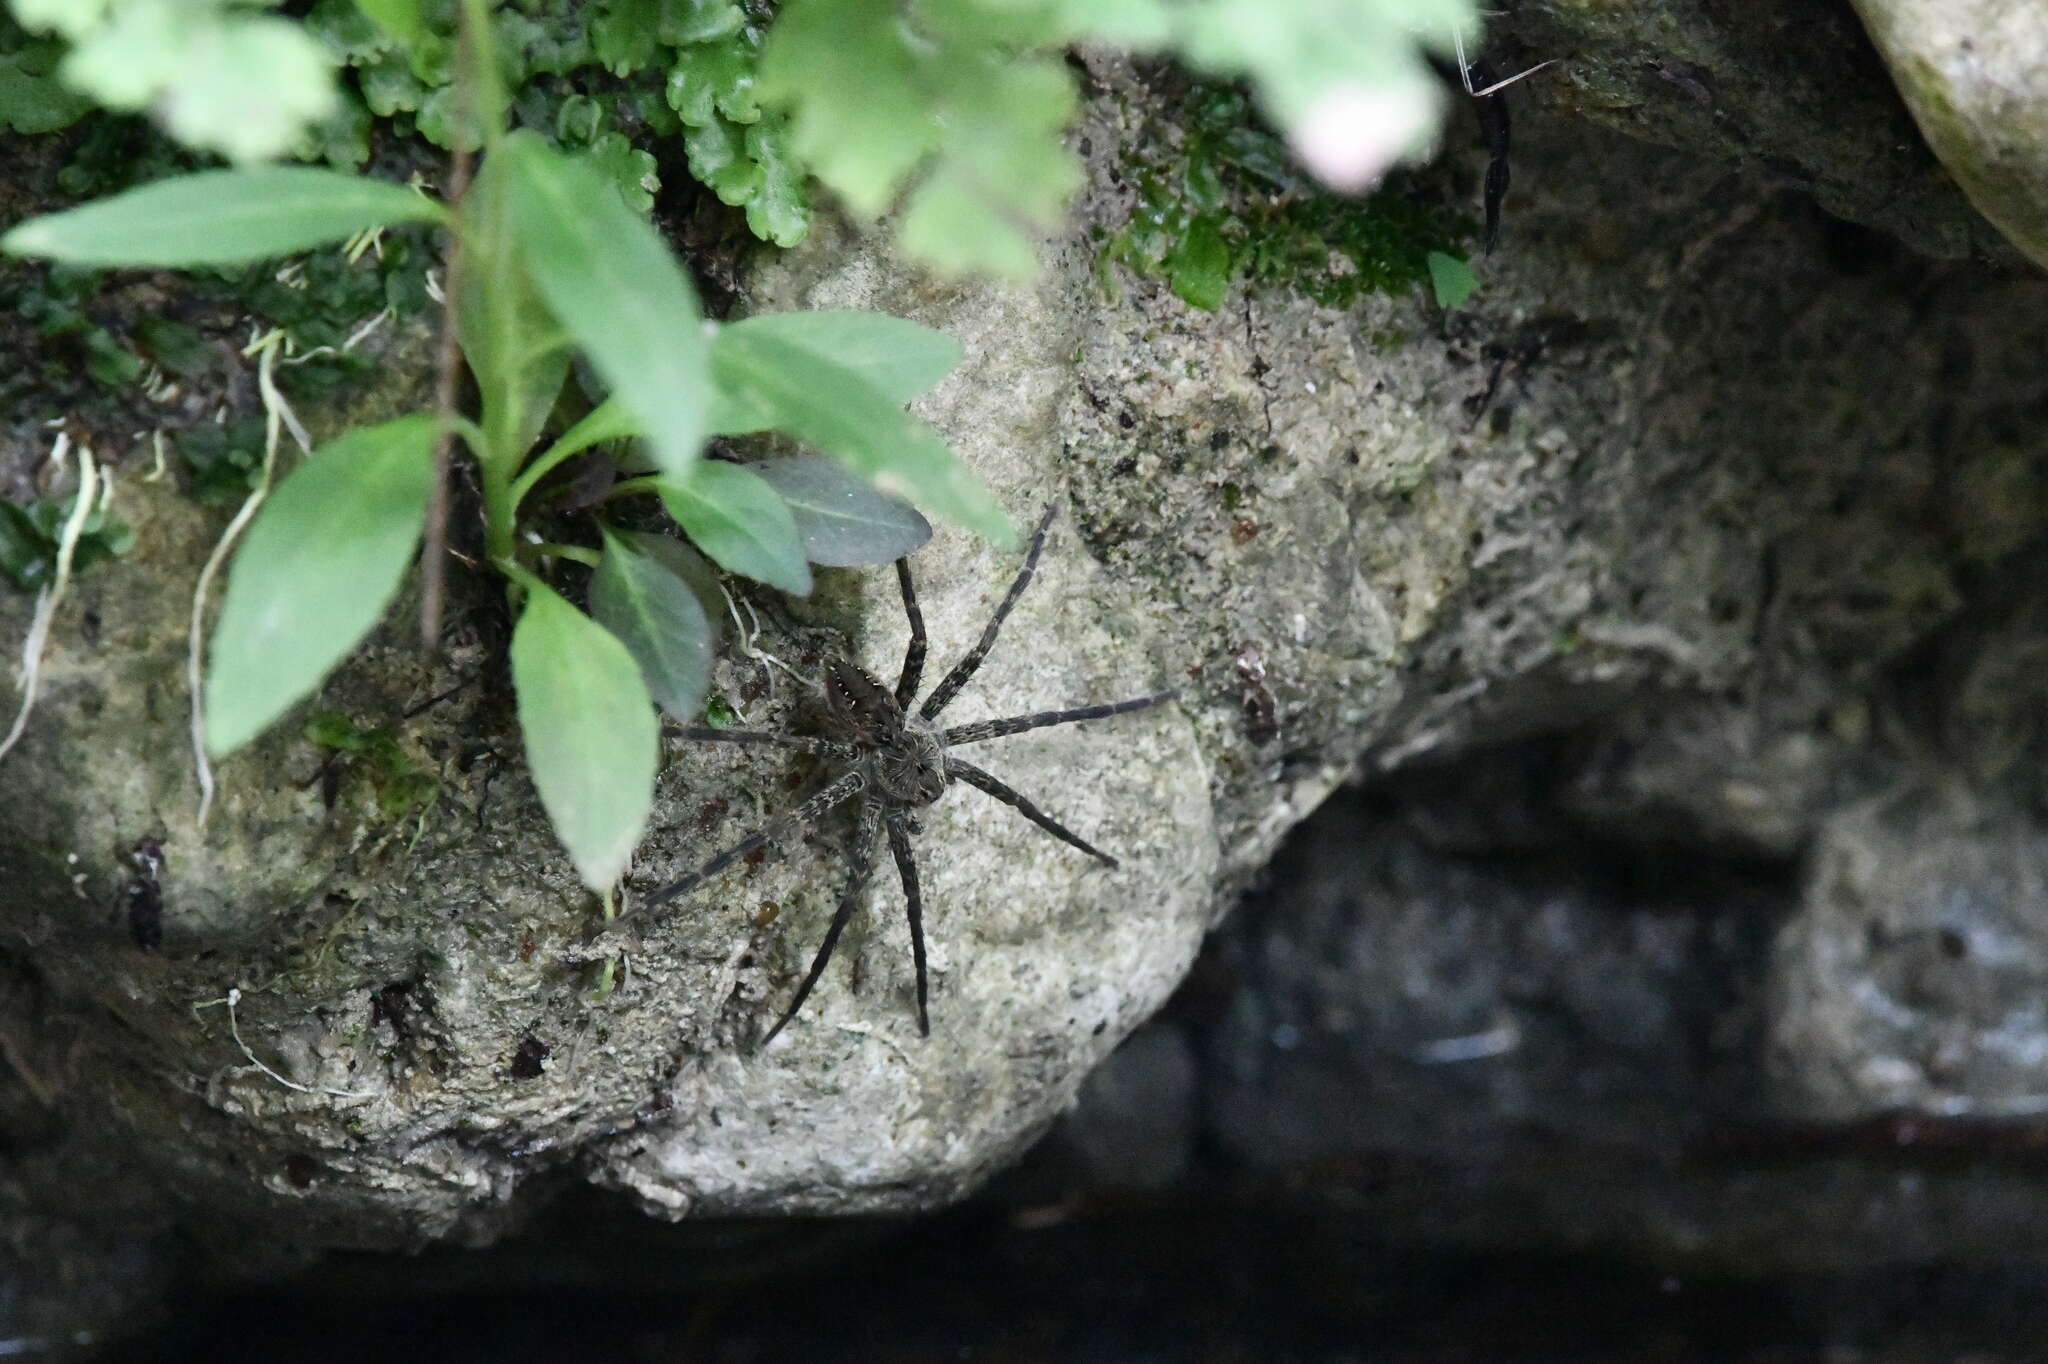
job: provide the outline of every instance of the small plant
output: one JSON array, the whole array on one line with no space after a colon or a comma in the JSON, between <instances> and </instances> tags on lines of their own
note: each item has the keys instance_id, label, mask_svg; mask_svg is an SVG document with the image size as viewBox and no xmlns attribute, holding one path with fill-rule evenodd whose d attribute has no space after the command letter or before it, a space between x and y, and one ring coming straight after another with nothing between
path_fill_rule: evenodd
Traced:
<instances>
[{"instance_id":1,"label":"small plant","mask_svg":"<svg viewBox=\"0 0 2048 1364\"><path fill-rule=\"evenodd\" d=\"M658 753L654 700L685 718L702 702L711 631L688 566L657 540L598 523L586 544L544 542L525 530L552 495L548 477L596 444L636 439L645 463L603 494L603 505L634 496L657 497L709 560L793 593L810 590L810 563L889 562L930 533L918 514L868 485L885 478L966 527L1000 538L1010 533L1002 513L932 431L903 413L902 403L939 380L959 358L950 339L903 321L853 312L761 316L713 330L701 320L694 289L659 237L598 166L509 126L484 0L465 0L465 52L484 158L458 202L370 179L309 167L250 167L183 175L17 226L0 241L6 251L87 266L193 268L271 259L404 223L427 223L448 233L446 284L452 334L476 382L477 410L413 414L341 434L265 493L236 555L212 640L203 694L204 748L216 757L236 751L314 691L386 612L431 522L440 443L452 434L476 464L490 567L506 579L518 614L510 656L530 767L544 806L587 885L608 889L644 833ZM706 437L781 429L836 457L745 466L702 458ZM554 439L543 440L578 350L612 395ZM549 581L552 565L588 566L592 618Z\"/></svg>"}]
</instances>

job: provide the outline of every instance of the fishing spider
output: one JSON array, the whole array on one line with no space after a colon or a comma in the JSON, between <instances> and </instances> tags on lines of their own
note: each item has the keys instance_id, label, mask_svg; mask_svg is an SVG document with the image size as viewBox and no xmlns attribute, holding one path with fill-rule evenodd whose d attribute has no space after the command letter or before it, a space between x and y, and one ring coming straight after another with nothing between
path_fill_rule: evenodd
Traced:
<instances>
[{"instance_id":1,"label":"fishing spider","mask_svg":"<svg viewBox=\"0 0 2048 1364\"><path fill-rule=\"evenodd\" d=\"M855 664L838 656L828 661L823 682L826 736L793 735L754 730L688 727L682 736L694 740L783 747L826 758L839 769L802 802L684 877L651 893L632 913L636 915L694 888L772 840L814 825L834 807L858 800L856 832L848 850L850 876L828 930L794 998L760 1043L764 1047L794 1018L818 983L866 887L872 868L877 833L884 831L903 887L915 966L919 1033L929 1037L927 966L920 889L909 836L922 830L916 811L939 800L954 781L964 781L1014 809L1040 829L1112 868L1118 860L1087 842L987 771L954 755L955 748L1019 732L1139 711L1176 698L1177 689L1112 703L941 727L935 720L975 673L996 641L999 630L1033 577L1056 507L1048 507L1034 530L1024 564L974 646L912 712L928 644L906 556L895 564L911 637L894 691Z\"/></svg>"}]
</instances>

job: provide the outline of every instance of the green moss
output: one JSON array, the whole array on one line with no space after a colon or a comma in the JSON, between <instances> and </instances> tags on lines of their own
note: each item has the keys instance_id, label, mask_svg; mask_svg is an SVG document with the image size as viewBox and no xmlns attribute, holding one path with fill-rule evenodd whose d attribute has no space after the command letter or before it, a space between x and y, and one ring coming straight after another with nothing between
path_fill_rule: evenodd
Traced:
<instances>
[{"instance_id":1,"label":"green moss","mask_svg":"<svg viewBox=\"0 0 2048 1364\"><path fill-rule=\"evenodd\" d=\"M0 501L0 571L24 590L41 588L54 575L63 525L70 516L76 496L68 498L42 498L23 504ZM134 543L132 528L96 509L87 513L72 558L73 571L80 571L101 559L125 553Z\"/></svg>"},{"instance_id":2,"label":"green moss","mask_svg":"<svg viewBox=\"0 0 2048 1364\"><path fill-rule=\"evenodd\" d=\"M782 118L761 108L753 95L762 27L728 0L516 0L495 15L496 41L515 124L533 129L568 149L584 151L644 212L660 189L657 152L681 135L689 172L727 204L744 208L750 229L761 239L790 247L808 232L809 206L804 177L795 171ZM352 0L320 0L306 20L342 65L346 108L305 154L352 168L369 160L371 143L364 131L373 115L401 135L415 134L442 149L474 148L479 138L462 113L453 82L453 0L425 0L421 10L431 36L408 54L367 21Z\"/></svg>"},{"instance_id":3,"label":"green moss","mask_svg":"<svg viewBox=\"0 0 2048 1364\"><path fill-rule=\"evenodd\" d=\"M440 781L434 773L411 759L392 732L386 729L359 729L340 712L320 711L309 719L304 730L306 739L336 755L348 755L343 774L365 780L384 818L394 821L428 806L440 792Z\"/></svg>"},{"instance_id":4,"label":"green moss","mask_svg":"<svg viewBox=\"0 0 2048 1364\"><path fill-rule=\"evenodd\" d=\"M1129 223L1101 246L1097 267L1106 287L1113 287L1112 265L1164 280L1172 291L1192 306L1213 311L1236 281L1289 288L1327 306L1345 307L1367 293L1397 293L1428 281L1430 252L1455 252L1475 231L1469 219L1435 199L1419 177L1396 171L1378 192L1360 201L1324 192L1295 169L1282 141L1257 123L1247 98L1233 90L1197 85L1181 104L1179 124L1185 136L1177 152L1142 153L1133 168L1141 200Z\"/></svg>"}]
</instances>

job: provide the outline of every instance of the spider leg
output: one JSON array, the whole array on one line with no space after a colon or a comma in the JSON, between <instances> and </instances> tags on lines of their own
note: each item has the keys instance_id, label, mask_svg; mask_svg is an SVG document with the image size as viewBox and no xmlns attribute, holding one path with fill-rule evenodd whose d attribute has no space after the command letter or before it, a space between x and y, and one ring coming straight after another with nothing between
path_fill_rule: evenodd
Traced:
<instances>
[{"instance_id":1,"label":"spider leg","mask_svg":"<svg viewBox=\"0 0 2048 1364\"><path fill-rule=\"evenodd\" d=\"M921 705L919 713L926 720L934 719L972 677L994 644L1001 626L1032 579L1043 548L1050 523L1057 510L1057 503L1047 506L1034 531L1025 563L975 645L947 675Z\"/></svg>"},{"instance_id":2,"label":"spider leg","mask_svg":"<svg viewBox=\"0 0 2048 1364\"><path fill-rule=\"evenodd\" d=\"M851 875L823 941L791 1003L758 1044L764 1049L793 1018L806 1001L823 974L844 929L858 906L872 867L875 836L880 817L880 802L872 800L862 803L857 831L848 852Z\"/></svg>"},{"instance_id":3,"label":"spider leg","mask_svg":"<svg viewBox=\"0 0 2048 1364\"><path fill-rule=\"evenodd\" d=\"M910 636L902 669L894 694L899 707L907 710L920 685L927 644L923 618L917 601L907 556L895 561L901 593L910 629Z\"/></svg>"},{"instance_id":4,"label":"spider leg","mask_svg":"<svg viewBox=\"0 0 2048 1364\"><path fill-rule=\"evenodd\" d=\"M922 924L922 907L919 881L905 821L896 811L885 814L887 836L904 891L915 966L919 1028L922 1036L930 1036L928 1014L927 959Z\"/></svg>"},{"instance_id":5,"label":"spider leg","mask_svg":"<svg viewBox=\"0 0 2048 1364\"><path fill-rule=\"evenodd\" d=\"M716 856L695 871L645 896L639 905L614 921L607 929L609 933L652 908L688 890L723 871L733 863L756 849L794 829L812 824L829 809L861 792L866 786L867 774L856 768L836 778L791 810L775 818L744 840Z\"/></svg>"},{"instance_id":6,"label":"spider leg","mask_svg":"<svg viewBox=\"0 0 2048 1364\"><path fill-rule=\"evenodd\" d=\"M943 734L948 745L968 744L1048 726L1092 720L1141 710L1173 700L1180 695L1178 688L1120 702L977 722L948 729Z\"/></svg>"},{"instance_id":7,"label":"spider leg","mask_svg":"<svg viewBox=\"0 0 2048 1364\"><path fill-rule=\"evenodd\" d=\"M679 737L694 742L722 742L746 745L758 745L791 748L808 754L846 758L854 757L854 748L850 745L812 736L783 734L767 731L716 728L705 726L688 726L672 731Z\"/></svg>"},{"instance_id":8,"label":"spider leg","mask_svg":"<svg viewBox=\"0 0 2048 1364\"><path fill-rule=\"evenodd\" d=\"M947 776L965 781L1014 809L1045 831L1112 868L1120 865L1116 858L1101 851L1040 810L1027 798L982 769L957 759L947 758L945 768Z\"/></svg>"}]
</instances>

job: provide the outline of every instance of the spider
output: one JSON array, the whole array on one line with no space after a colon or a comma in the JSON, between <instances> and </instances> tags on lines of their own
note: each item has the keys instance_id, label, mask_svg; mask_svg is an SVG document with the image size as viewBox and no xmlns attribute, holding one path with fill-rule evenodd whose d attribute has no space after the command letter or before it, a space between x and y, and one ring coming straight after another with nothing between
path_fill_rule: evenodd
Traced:
<instances>
[{"instance_id":1,"label":"spider","mask_svg":"<svg viewBox=\"0 0 2048 1364\"><path fill-rule=\"evenodd\" d=\"M850 876L824 938L794 997L758 1045L766 1047L797 1014L821 978L868 884L879 834L885 834L904 892L915 968L919 1032L929 1037L927 965L919 881L909 836L922 830L916 812L940 799L954 781L964 781L1011 808L1052 836L1111 868L1119 862L1070 830L990 773L954 755L959 747L1042 727L1104 718L1150 708L1178 697L1178 688L1113 703L942 727L935 720L973 676L995 643L1004 621L1032 580L1057 506L1048 506L1034 529L1025 562L973 647L912 712L928 646L907 557L894 562L911 636L894 692L854 663L838 656L827 661L823 683L826 736L794 735L755 730L688 727L681 732L689 740L783 747L826 758L839 768L800 803L687 875L654 891L616 926L701 884L773 840L818 823L830 810L858 800L855 836L847 851Z\"/></svg>"}]
</instances>

